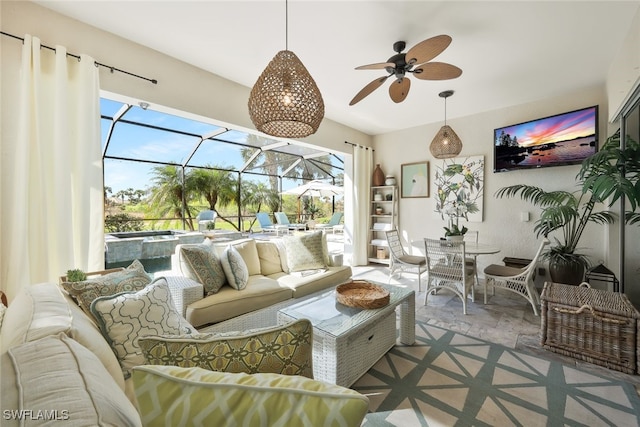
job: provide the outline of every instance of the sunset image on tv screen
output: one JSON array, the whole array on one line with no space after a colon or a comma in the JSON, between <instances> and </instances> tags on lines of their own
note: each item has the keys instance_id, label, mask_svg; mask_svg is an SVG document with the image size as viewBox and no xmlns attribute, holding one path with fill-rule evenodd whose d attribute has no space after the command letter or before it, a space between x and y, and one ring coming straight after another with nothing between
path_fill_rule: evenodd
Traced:
<instances>
[{"instance_id":1,"label":"sunset image on tv screen","mask_svg":"<svg viewBox=\"0 0 640 427\"><path fill-rule=\"evenodd\" d=\"M594 106L578 110L501 128L495 129L494 134L495 153L494 171L498 172L518 169L577 164L597 151L598 106Z\"/></svg>"}]
</instances>

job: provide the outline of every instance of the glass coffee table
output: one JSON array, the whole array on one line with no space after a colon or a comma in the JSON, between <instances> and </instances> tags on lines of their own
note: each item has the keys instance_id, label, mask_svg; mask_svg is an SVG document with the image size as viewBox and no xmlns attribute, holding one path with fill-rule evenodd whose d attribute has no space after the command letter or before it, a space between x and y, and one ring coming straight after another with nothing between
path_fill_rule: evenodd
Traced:
<instances>
[{"instance_id":1,"label":"glass coffee table","mask_svg":"<svg viewBox=\"0 0 640 427\"><path fill-rule=\"evenodd\" d=\"M366 372L388 351L396 344L396 310L399 306L400 323L399 338L401 343L411 345L415 342L415 294L413 290L389 285L377 284L390 291L390 301L387 306L377 309L364 309L352 308L336 302L335 289L278 310L277 316L278 324L283 324L303 318L309 319L313 326L313 370L315 379L347 387L351 385Z\"/></svg>"}]
</instances>

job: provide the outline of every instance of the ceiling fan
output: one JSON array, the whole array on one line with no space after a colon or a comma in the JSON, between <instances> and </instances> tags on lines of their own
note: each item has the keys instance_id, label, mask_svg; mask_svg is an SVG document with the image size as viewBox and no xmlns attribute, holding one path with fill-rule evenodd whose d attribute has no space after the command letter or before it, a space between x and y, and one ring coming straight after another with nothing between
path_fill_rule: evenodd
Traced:
<instances>
[{"instance_id":1,"label":"ceiling fan","mask_svg":"<svg viewBox=\"0 0 640 427\"><path fill-rule=\"evenodd\" d=\"M423 80L445 80L457 78L462 74L462 69L447 63L430 61L444 51L450 45L452 38L447 35L439 35L422 41L411 48L406 53L402 53L406 46L405 41L398 41L393 44L393 48L396 54L389 58L387 62L364 65L354 68L358 70L371 70L384 69L388 75L375 79L358 92L348 105L353 105L362 100L385 82L390 77L394 75L395 79L389 88L389 94L392 100L397 103L403 102L409 91L411 82L407 77L407 73L413 73L416 78Z\"/></svg>"}]
</instances>

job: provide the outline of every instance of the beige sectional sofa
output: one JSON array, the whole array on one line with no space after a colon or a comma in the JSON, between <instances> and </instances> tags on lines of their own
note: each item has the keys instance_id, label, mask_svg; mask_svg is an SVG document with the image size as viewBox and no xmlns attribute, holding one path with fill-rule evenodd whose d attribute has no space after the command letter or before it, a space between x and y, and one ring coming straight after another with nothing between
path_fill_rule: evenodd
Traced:
<instances>
[{"instance_id":1,"label":"beige sectional sofa","mask_svg":"<svg viewBox=\"0 0 640 427\"><path fill-rule=\"evenodd\" d=\"M315 233L308 233L267 240L244 239L222 244L218 244L207 241L200 245L178 245L172 259L172 272L156 273L156 275L187 277L188 281L173 280L168 277L174 301L189 323L198 328L206 325L223 321L295 298L300 298L324 289L333 287L350 279L352 272L350 266L339 266L331 265L324 234L320 231ZM231 246L236 249L247 269L248 279L245 287L240 290L224 284L216 292L207 294L204 284L207 280L207 267L202 267L205 273L197 273L198 267L188 261L186 254L190 248L209 245L218 258L223 258L228 247ZM217 262L214 258L208 262Z\"/></svg>"},{"instance_id":2,"label":"beige sectional sofa","mask_svg":"<svg viewBox=\"0 0 640 427\"><path fill-rule=\"evenodd\" d=\"M228 352L216 350L215 345L246 348L243 339L258 343L262 333L264 343L271 343L279 332L274 328L269 332L253 332L248 335L236 334L231 338L213 336L204 341L202 337L172 335L161 327L148 336L141 331L153 329L147 322L157 326L168 318L179 319L178 324L192 329L173 307L167 279L157 278L140 290L99 297L91 303L91 313L102 313L102 317L91 318L58 284L46 283L25 287L6 308L0 304L0 401L2 426L37 425L116 426L225 425L231 420L240 425L301 425L303 419L314 425L340 426L360 424L368 408L368 398L352 390L317 381L299 374L290 375L260 370L256 372L216 372L189 364L190 346L210 346L212 354L225 356ZM158 356L158 364L146 364L141 349L136 352L140 364L126 366L120 351L143 338L161 343L154 347L173 348L174 342L163 344L165 340L183 339L186 366L180 366L178 358ZM294 324L281 326L282 334L289 337ZM304 340L308 354L312 340L307 331ZM106 317L111 319L113 330L104 330ZM129 328L129 321L138 322L141 329ZM301 323L298 328L309 331L312 326ZM256 358L249 354L252 367ZM133 319L129 314L140 313ZM124 325L123 331L113 332ZM309 353L304 359L311 360Z\"/></svg>"}]
</instances>

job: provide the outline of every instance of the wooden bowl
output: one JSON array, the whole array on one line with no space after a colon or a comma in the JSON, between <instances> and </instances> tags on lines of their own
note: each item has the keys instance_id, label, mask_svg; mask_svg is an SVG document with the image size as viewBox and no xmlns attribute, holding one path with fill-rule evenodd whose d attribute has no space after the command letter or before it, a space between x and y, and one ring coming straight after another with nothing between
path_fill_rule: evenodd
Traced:
<instances>
[{"instance_id":1,"label":"wooden bowl","mask_svg":"<svg viewBox=\"0 0 640 427\"><path fill-rule=\"evenodd\" d=\"M390 298L389 291L380 286L368 282L363 280L356 280L336 286L336 298L339 303L351 307L366 309L376 309L388 305Z\"/></svg>"}]
</instances>

